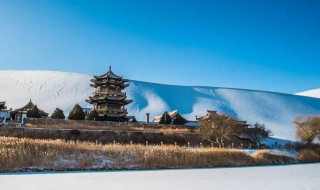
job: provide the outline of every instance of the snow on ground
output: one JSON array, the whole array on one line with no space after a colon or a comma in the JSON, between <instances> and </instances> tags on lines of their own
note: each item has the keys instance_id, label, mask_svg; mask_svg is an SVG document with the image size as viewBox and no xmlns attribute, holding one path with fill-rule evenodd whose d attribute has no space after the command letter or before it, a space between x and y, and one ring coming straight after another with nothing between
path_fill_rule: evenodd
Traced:
<instances>
[{"instance_id":1,"label":"snow on ground","mask_svg":"<svg viewBox=\"0 0 320 190\"><path fill-rule=\"evenodd\" d=\"M251 155L257 152L264 151L266 151L272 154L282 154L293 158L298 159L299 153L297 151L293 150L281 149L283 150L275 149L267 149L263 150L259 149L242 149L244 150L240 150L246 153Z\"/></svg>"},{"instance_id":2,"label":"snow on ground","mask_svg":"<svg viewBox=\"0 0 320 190\"><path fill-rule=\"evenodd\" d=\"M207 110L217 110L222 113L230 114L240 119L249 121L249 123L257 122L264 123L268 129L272 130L274 137L284 139L294 140L294 126L292 122L297 115L311 115L320 114L320 99L294 95L250 90L221 88L213 87L198 87L186 86L166 85L135 81L129 81L130 86L126 90L128 97L135 101L127 107L130 115L135 115L138 120L144 120L146 113L150 113L151 118L162 113L166 110L170 111L177 109L186 117L191 120L195 120L195 116L200 116L205 114ZM77 103L84 107L91 107L84 100L95 90L89 86L91 76L82 74L44 71L10 71L2 70L0 73L0 101L7 101L8 107L17 108L24 106L31 99L42 109L50 113L57 107L64 110L67 116L74 105Z\"/></svg>"},{"instance_id":3,"label":"snow on ground","mask_svg":"<svg viewBox=\"0 0 320 190\"><path fill-rule=\"evenodd\" d=\"M320 87L319 89L315 89L302 92L298 93L295 94L297 95L305 96L309 97L320 98Z\"/></svg>"},{"instance_id":4,"label":"snow on ground","mask_svg":"<svg viewBox=\"0 0 320 190\"><path fill-rule=\"evenodd\" d=\"M268 190L272 189L281 190L320 190L320 164L298 164L296 165L273 166L251 167L225 168L203 169L160 170L142 171L115 171L93 172L33 173L25 173L19 174L11 173L7 173L0 174L0 179L1 189L20 190L20 189L29 190L38 190L42 189L51 190L68 190L72 189L83 190L93 189L140 190L148 189L157 190L175 190L179 189L188 190L194 190L198 189L205 190L209 189L238 190Z\"/></svg>"},{"instance_id":5,"label":"snow on ground","mask_svg":"<svg viewBox=\"0 0 320 190\"><path fill-rule=\"evenodd\" d=\"M282 148L286 146L287 145L291 145L296 143L296 141L294 141L282 139L271 137L269 137L261 140L261 144L264 144L270 147L275 146L277 143L277 145L281 145L282 147Z\"/></svg>"}]
</instances>

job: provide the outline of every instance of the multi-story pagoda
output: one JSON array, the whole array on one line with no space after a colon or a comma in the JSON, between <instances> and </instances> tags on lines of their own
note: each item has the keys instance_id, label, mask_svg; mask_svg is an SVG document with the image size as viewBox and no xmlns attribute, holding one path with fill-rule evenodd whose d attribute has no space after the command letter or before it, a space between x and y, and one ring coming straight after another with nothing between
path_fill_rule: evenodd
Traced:
<instances>
[{"instance_id":1,"label":"multi-story pagoda","mask_svg":"<svg viewBox=\"0 0 320 190\"><path fill-rule=\"evenodd\" d=\"M99 116L104 120L111 121L126 121L129 119L126 116L128 112L124 107L132 102L132 100L127 100L126 92L121 91L130 85L127 84L128 80L127 79L123 79L122 76L119 76L113 73L110 65L109 70L106 74L99 76L94 76L90 81L94 83L89 86L96 88L95 92L85 101L94 105L94 109L98 112Z\"/></svg>"}]
</instances>

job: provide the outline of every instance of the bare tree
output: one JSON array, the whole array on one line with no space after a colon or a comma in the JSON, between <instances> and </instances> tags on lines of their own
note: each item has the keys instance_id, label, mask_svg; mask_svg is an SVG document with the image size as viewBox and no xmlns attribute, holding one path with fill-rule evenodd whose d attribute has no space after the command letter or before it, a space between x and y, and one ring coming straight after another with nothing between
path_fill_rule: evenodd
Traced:
<instances>
[{"instance_id":1,"label":"bare tree","mask_svg":"<svg viewBox=\"0 0 320 190\"><path fill-rule=\"evenodd\" d=\"M261 124L257 122L244 130L244 133L248 135L248 137L252 140L257 144L261 144L261 140L266 138L272 135L271 131L267 129L266 129L264 124Z\"/></svg>"},{"instance_id":2,"label":"bare tree","mask_svg":"<svg viewBox=\"0 0 320 190\"><path fill-rule=\"evenodd\" d=\"M315 138L320 136L320 116L310 116L306 118L304 118L299 116L295 118L294 122L296 125L296 135L297 139L301 141L309 144L313 142Z\"/></svg>"},{"instance_id":3,"label":"bare tree","mask_svg":"<svg viewBox=\"0 0 320 190\"><path fill-rule=\"evenodd\" d=\"M224 147L224 143L226 139L228 139L233 136L238 134L241 128L239 128L239 122L231 117L230 116L220 115L214 114L216 115L211 115L203 119L200 120L200 127L198 128L198 132L202 139L207 140L210 142L215 142L219 144L219 147Z\"/></svg>"}]
</instances>

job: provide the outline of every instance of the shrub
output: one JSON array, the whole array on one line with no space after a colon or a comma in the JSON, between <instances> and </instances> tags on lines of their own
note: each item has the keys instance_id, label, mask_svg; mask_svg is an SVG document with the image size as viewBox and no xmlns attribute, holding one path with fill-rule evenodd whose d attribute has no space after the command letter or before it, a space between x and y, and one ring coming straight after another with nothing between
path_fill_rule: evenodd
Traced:
<instances>
[{"instance_id":1,"label":"shrub","mask_svg":"<svg viewBox=\"0 0 320 190\"><path fill-rule=\"evenodd\" d=\"M52 119L65 119L65 116L62 110L58 108L57 107L51 116Z\"/></svg>"},{"instance_id":2,"label":"shrub","mask_svg":"<svg viewBox=\"0 0 320 190\"><path fill-rule=\"evenodd\" d=\"M85 118L85 112L84 114L83 110L79 104L76 104L75 106L69 114L68 119L71 120L84 120Z\"/></svg>"},{"instance_id":3,"label":"shrub","mask_svg":"<svg viewBox=\"0 0 320 190\"><path fill-rule=\"evenodd\" d=\"M300 153L299 158L298 156L299 162L306 162L304 163L313 162L320 162L320 154L318 153L314 150L308 149L303 149L305 150L301 150Z\"/></svg>"},{"instance_id":4,"label":"shrub","mask_svg":"<svg viewBox=\"0 0 320 190\"><path fill-rule=\"evenodd\" d=\"M41 118L41 115L39 110L37 106L38 105L34 105L32 108L27 111L27 117L32 118Z\"/></svg>"},{"instance_id":5,"label":"shrub","mask_svg":"<svg viewBox=\"0 0 320 190\"><path fill-rule=\"evenodd\" d=\"M258 160L261 164L283 164L294 163L297 161L294 158L287 156L283 154L277 153L278 154L273 154L267 151L263 150L264 151L259 151L254 153L252 156Z\"/></svg>"},{"instance_id":6,"label":"shrub","mask_svg":"<svg viewBox=\"0 0 320 190\"><path fill-rule=\"evenodd\" d=\"M87 116L86 120L89 120L100 121L101 119L98 113L94 108Z\"/></svg>"}]
</instances>

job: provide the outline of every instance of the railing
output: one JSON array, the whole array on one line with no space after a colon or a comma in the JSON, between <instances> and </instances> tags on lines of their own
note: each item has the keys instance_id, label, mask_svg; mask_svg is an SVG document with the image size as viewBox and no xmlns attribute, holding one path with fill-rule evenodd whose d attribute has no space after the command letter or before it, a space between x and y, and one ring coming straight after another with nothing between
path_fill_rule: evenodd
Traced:
<instances>
[{"instance_id":1,"label":"railing","mask_svg":"<svg viewBox=\"0 0 320 190\"><path fill-rule=\"evenodd\" d=\"M123 82L122 81L118 81L114 80L113 81L109 79L110 80L106 80L98 81L97 80L94 82L101 84L107 83L111 84L120 85L118 84L123 84Z\"/></svg>"},{"instance_id":2,"label":"railing","mask_svg":"<svg viewBox=\"0 0 320 190\"><path fill-rule=\"evenodd\" d=\"M108 90L106 91L98 91L94 92L94 95L109 95L107 94L116 95L126 95L126 93L123 93L120 91L121 92Z\"/></svg>"},{"instance_id":3,"label":"railing","mask_svg":"<svg viewBox=\"0 0 320 190\"><path fill-rule=\"evenodd\" d=\"M123 109L111 108L106 108L102 109L99 109L99 112L116 112L127 113L127 109Z\"/></svg>"},{"instance_id":4,"label":"railing","mask_svg":"<svg viewBox=\"0 0 320 190\"><path fill-rule=\"evenodd\" d=\"M98 90L93 93L95 94L99 94L97 95L101 94L104 95L110 94L115 95L125 95L127 94L120 91L110 90L104 90L106 91L100 90Z\"/></svg>"}]
</instances>

